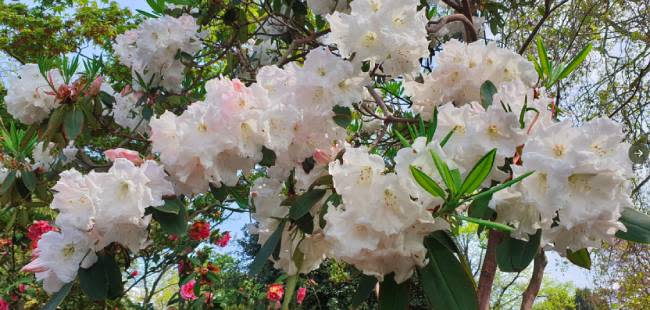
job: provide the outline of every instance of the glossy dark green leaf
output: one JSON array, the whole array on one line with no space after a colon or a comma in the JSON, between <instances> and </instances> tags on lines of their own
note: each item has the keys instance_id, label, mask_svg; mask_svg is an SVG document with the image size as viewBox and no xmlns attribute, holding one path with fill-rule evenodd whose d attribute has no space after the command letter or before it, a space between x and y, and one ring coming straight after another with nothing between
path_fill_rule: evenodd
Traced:
<instances>
[{"instance_id":1,"label":"glossy dark green leaf","mask_svg":"<svg viewBox=\"0 0 650 310\"><path fill-rule=\"evenodd\" d=\"M468 174L463 183L460 190L459 194L468 194L474 192L480 186L490 173L492 169L494 162L496 154L496 149L493 149L481 158Z\"/></svg>"},{"instance_id":2,"label":"glossy dark green leaf","mask_svg":"<svg viewBox=\"0 0 650 310\"><path fill-rule=\"evenodd\" d=\"M80 268L78 274L81 288L85 295L91 299L96 300L103 300L107 298L108 292L108 280L103 262L103 257L100 256L95 264L88 269Z\"/></svg>"},{"instance_id":3,"label":"glossy dark green leaf","mask_svg":"<svg viewBox=\"0 0 650 310\"><path fill-rule=\"evenodd\" d=\"M650 243L650 216L637 210L625 207L622 212L619 221L625 225L627 231L620 230L615 234L618 238L630 241L644 243Z\"/></svg>"},{"instance_id":4,"label":"glossy dark green leaf","mask_svg":"<svg viewBox=\"0 0 650 310\"><path fill-rule=\"evenodd\" d=\"M364 301L366 301L374 289L378 281L374 276L362 275L357 289L351 300L350 305L351 309L355 309L359 307Z\"/></svg>"},{"instance_id":5,"label":"glossy dark green leaf","mask_svg":"<svg viewBox=\"0 0 650 310\"><path fill-rule=\"evenodd\" d=\"M335 114L333 118L336 124L340 126L340 127L347 128L350 124L352 121L352 114L350 109L346 107L340 106L334 106L333 110Z\"/></svg>"},{"instance_id":6,"label":"glossy dark green leaf","mask_svg":"<svg viewBox=\"0 0 650 310\"><path fill-rule=\"evenodd\" d=\"M177 204L180 206L177 214L167 212L163 212L158 210L154 208L152 211L153 219L159 222L161 227L166 233L180 236L185 234L187 230L187 221L185 208L182 202L178 201Z\"/></svg>"},{"instance_id":7,"label":"glossy dark green leaf","mask_svg":"<svg viewBox=\"0 0 650 310\"><path fill-rule=\"evenodd\" d=\"M541 237L541 230L538 230L536 234L529 236L529 241L525 241L513 238L508 235L504 235L501 243L497 245L496 252L496 256L497 264L500 270L506 272L522 272L532 261L539 250Z\"/></svg>"},{"instance_id":8,"label":"glossy dark green leaf","mask_svg":"<svg viewBox=\"0 0 650 310\"><path fill-rule=\"evenodd\" d=\"M586 249L582 249L574 252L569 249L567 249L566 255L570 262L580 267L590 270L592 262L591 260L589 251Z\"/></svg>"},{"instance_id":9,"label":"glossy dark green leaf","mask_svg":"<svg viewBox=\"0 0 650 310\"><path fill-rule=\"evenodd\" d=\"M262 269L267 260L271 255L277 246L280 242L284 228L286 222L282 221L260 249L250 266L249 271L249 275L254 276L258 274Z\"/></svg>"},{"instance_id":10,"label":"glossy dark green leaf","mask_svg":"<svg viewBox=\"0 0 650 310\"><path fill-rule=\"evenodd\" d=\"M444 198L446 195L445 191L430 177L415 166L410 166L411 173L416 182L425 190L432 195L436 197Z\"/></svg>"},{"instance_id":11,"label":"glossy dark green leaf","mask_svg":"<svg viewBox=\"0 0 650 310\"><path fill-rule=\"evenodd\" d=\"M323 189L312 189L299 196L294 200L290 209L289 215L291 219L295 220L299 219L308 213L315 204L321 200L327 191Z\"/></svg>"},{"instance_id":12,"label":"glossy dark green leaf","mask_svg":"<svg viewBox=\"0 0 650 310\"><path fill-rule=\"evenodd\" d=\"M398 284L395 282L393 274L391 274L384 277L384 281L380 283L379 302L379 310L404 310L408 309L409 295L408 283L405 282Z\"/></svg>"},{"instance_id":13,"label":"glossy dark green leaf","mask_svg":"<svg viewBox=\"0 0 650 310\"><path fill-rule=\"evenodd\" d=\"M480 89L480 93L481 105L486 109L493 104L493 97L498 91L496 87L491 81L487 80L481 85Z\"/></svg>"},{"instance_id":14,"label":"glossy dark green leaf","mask_svg":"<svg viewBox=\"0 0 650 310\"><path fill-rule=\"evenodd\" d=\"M541 37L538 37L536 41L536 42L538 53L540 60L540 65L545 77L549 77L551 72L550 63L549 63L547 51L542 41Z\"/></svg>"},{"instance_id":15,"label":"glossy dark green leaf","mask_svg":"<svg viewBox=\"0 0 650 310\"><path fill-rule=\"evenodd\" d=\"M509 187L521 181L534 173L534 171L530 171L520 176L493 187L485 191L479 193L471 197L472 200L474 200L482 198L486 196L494 194L496 192L500 191Z\"/></svg>"},{"instance_id":16,"label":"glossy dark green leaf","mask_svg":"<svg viewBox=\"0 0 650 310\"><path fill-rule=\"evenodd\" d=\"M21 180L22 182L29 191L32 192L35 190L37 184L37 180L35 175L34 172L30 171L22 171L21 174Z\"/></svg>"},{"instance_id":17,"label":"glossy dark green leaf","mask_svg":"<svg viewBox=\"0 0 650 310\"><path fill-rule=\"evenodd\" d=\"M466 273L462 265L453 252L444 245L434 238L429 237L425 239L425 245L428 250L429 263L424 267L419 270L421 284L425 295L429 303L433 309L466 310L473 310L478 309L478 299L476 291L476 286L473 279Z\"/></svg>"},{"instance_id":18,"label":"glossy dark green leaf","mask_svg":"<svg viewBox=\"0 0 650 310\"><path fill-rule=\"evenodd\" d=\"M455 182L453 177L451 171L448 166L439 156L435 151L431 150L430 149L430 153L432 157L434 164L437 168L438 172L446 186L451 192L454 196L458 191L457 182Z\"/></svg>"},{"instance_id":19,"label":"glossy dark green leaf","mask_svg":"<svg viewBox=\"0 0 650 310\"><path fill-rule=\"evenodd\" d=\"M83 126L84 122L84 113L79 109L72 109L66 113L63 125L64 127L64 131L68 140L75 140L82 131Z\"/></svg>"},{"instance_id":20,"label":"glossy dark green leaf","mask_svg":"<svg viewBox=\"0 0 650 310\"><path fill-rule=\"evenodd\" d=\"M72 282L65 284L58 292L54 293L48 302L43 306L42 310L56 310L58 307L69 293L74 283L75 282Z\"/></svg>"},{"instance_id":21,"label":"glossy dark green leaf","mask_svg":"<svg viewBox=\"0 0 650 310\"><path fill-rule=\"evenodd\" d=\"M263 157L260 163L260 165L267 167L271 167L271 166L275 165L276 157L276 155L274 151L269 149L263 146L262 151Z\"/></svg>"},{"instance_id":22,"label":"glossy dark green leaf","mask_svg":"<svg viewBox=\"0 0 650 310\"><path fill-rule=\"evenodd\" d=\"M589 44L579 52L559 74L556 80L553 81L552 84L567 77L581 64L582 64L591 51L593 46L590 42Z\"/></svg>"},{"instance_id":23,"label":"glossy dark green leaf","mask_svg":"<svg viewBox=\"0 0 650 310\"><path fill-rule=\"evenodd\" d=\"M180 210L183 206L181 202L180 201L176 199L171 199L173 200L166 200L164 201L164 205L160 206L152 207L156 210L165 213L175 214L175 215L179 214Z\"/></svg>"}]
</instances>

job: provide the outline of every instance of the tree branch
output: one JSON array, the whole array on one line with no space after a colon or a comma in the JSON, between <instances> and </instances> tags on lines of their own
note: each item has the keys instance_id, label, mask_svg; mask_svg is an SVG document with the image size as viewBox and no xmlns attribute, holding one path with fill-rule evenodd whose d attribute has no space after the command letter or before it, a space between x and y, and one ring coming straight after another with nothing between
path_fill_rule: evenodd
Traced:
<instances>
[{"instance_id":1,"label":"tree branch","mask_svg":"<svg viewBox=\"0 0 650 310\"><path fill-rule=\"evenodd\" d=\"M502 233L494 230L490 230L488 236L488 242L485 257L481 271L479 281L478 293L479 303L479 310L489 310L490 306L490 300L492 288L496 273L497 266L496 261L496 247L501 241Z\"/></svg>"},{"instance_id":2,"label":"tree branch","mask_svg":"<svg viewBox=\"0 0 650 310\"><path fill-rule=\"evenodd\" d=\"M528 310L532 309L533 304L538 294L541 287L544 271L547 264L547 260L543 249L540 249L540 252L536 256L534 260L533 274L530 281L528 286L522 296L521 310Z\"/></svg>"},{"instance_id":3,"label":"tree branch","mask_svg":"<svg viewBox=\"0 0 650 310\"><path fill-rule=\"evenodd\" d=\"M430 22L427 26L427 30L429 34L434 34L444 27L448 23L459 21L463 23L465 27L465 38L467 42L472 42L477 41L478 35L471 20L463 14L458 13L452 15L446 16L435 22Z\"/></svg>"},{"instance_id":4,"label":"tree branch","mask_svg":"<svg viewBox=\"0 0 650 310\"><path fill-rule=\"evenodd\" d=\"M546 0L545 3L544 13L542 17L538 22L524 43L518 51L518 54L522 55L525 51L541 28L543 24L553 12L569 0L563 0L553 7L550 6L551 2L550 0Z\"/></svg>"}]
</instances>

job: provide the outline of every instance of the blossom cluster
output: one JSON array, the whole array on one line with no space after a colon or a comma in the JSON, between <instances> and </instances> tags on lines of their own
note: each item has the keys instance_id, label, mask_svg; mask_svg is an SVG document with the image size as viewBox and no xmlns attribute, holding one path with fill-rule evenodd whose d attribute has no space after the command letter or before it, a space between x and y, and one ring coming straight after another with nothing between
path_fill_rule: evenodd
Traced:
<instances>
[{"instance_id":1,"label":"blossom cluster","mask_svg":"<svg viewBox=\"0 0 650 310\"><path fill-rule=\"evenodd\" d=\"M19 67L16 75L10 75L7 80L7 94L4 100L8 113L21 122L28 125L40 122L48 117L51 111L60 105L60 101L56 99L56 94L54 90L59 88L63 83L63 79L58 70L50 70L47 74L47 79L43 77L37 64L26 64Z\"/></svg>"},{"instance_id":2,"label":"blossom cluster","mask_svg":"<svg viewBox=\"0 0 650 310\"><path fill-rule=\"evenodd\" d=\"M202 35L198 32L199 27L192 16L186 15L176 18L167 15L156 19L147 19L136 29L128 31L118 36L114 46L115 54L119 59L121 63L131 68L133 72L133 78L135 82L139 82L138 74L145 84L151 81L154 86L160 86L171 92L178 92L182 90L183 75L185 66L181 61L180 53L185 53L192 56L200 49ZM137 86L145 85L133 84Z\"/></svg>"},{"instance_id":3,"label":"blossom cluster","mask_svg":"<svg viewBox=\"0 0 650 310\"><path fill-rule=\"evenodd\" d=\"M418 0L393 1L385 0L355 0L350 4L351 10L350 14L336 12L326 17L331 27L330 41L336 44L342 55L346 57L352 57L357 64L363 61L370 61L372 68L376 64L382 66L384 73L395 76L414 73L420 68L419 58L427 56L429 52L426 28L427 20L423 10L417 12Z\"/></svg>"},{"instance_id":4,"label":"blossom cluster","mask_svg":"<svg viewBox=\"0 0 650 310\"><path fill-rule=\"evenodd\" d=\"M209 183L234 186L239 178L237 171L248 170L263 159L263 147L275 151L277 156L275 170L286 178L291 168L300 164L318 150L328 151L346 136L345 130L337 126L332 119L334 105L347 105L361 100L363 79L356 77L350 64L337 57L323 47L309 52L303 67L291 65L284 69L272 66L262 68L258 74L256 83L246 87L240 80L217 79L206 82L206 99L192 104L179 117L168 111L151 121L153 150L158 153L182 193L198 193L206 191Z\"/></svg>"},{"instance_id":5,"label":"blossom cluster","mask_svg":"<svg viewBox=\"0 0 650 310\"><path fill-rule=\"evenodd\" d=\"M43 281L44 289L50 293L58 291L64 284L75 280L79 267L88 268L97 261L96 252L114 242L121 244L136 253L147 244L147 227L151 216L145 216L145 209L151 206L160 206L164 204L163 196L173 194L172 184L166 180L166 175L162 167L153 161L146 161L139 166L124 158L117 158L107 173L90 172L87 176L74 169L61 172L59 180L53 188L55 192L50 208L60 211L55 221L57 229L48 231L41 236L33 253L33 260L22 270L36 273L36 278Z\"/></svg>"}]
</instances>

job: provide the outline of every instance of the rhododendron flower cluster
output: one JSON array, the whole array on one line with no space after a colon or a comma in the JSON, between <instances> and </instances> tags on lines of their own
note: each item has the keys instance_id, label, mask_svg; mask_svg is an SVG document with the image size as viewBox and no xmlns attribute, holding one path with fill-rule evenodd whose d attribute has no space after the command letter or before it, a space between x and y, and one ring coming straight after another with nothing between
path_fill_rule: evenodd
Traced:
<instances>
[{"instance_id":1,"label":"rhododendron flower cluster","mask_svg":"<svg viewBox=\"0 0 650 310\"><path fill-rule=\"evenodd\" d=\"M442 50L434 59L436 66L432 72L424 75L424 84L413 81L405 83L406 94L413 96L414 110L421 113L426 118L431 118L433 110L436 106L451 102L458 106L471 102L478 102L480 98L480 91L482 84L486 81L490 81L498 87L507 82L520 81L527 87L532 87L537 80L537 75L534 65L519 55L507 49L497 47L495 43L485 44L479 41L468 44L455 40L451 40L442 45Z\"/></svg>"},{"instance_id":2,"label":"rhododendron flower cluster","mask_svg":"<svg viewBox=\"0 0 650 310\"><path fill-rule=\"evenodd\" d=\"M114 50L121 63L131 68L133 72L133 81L139 83L138 74L145 83L153 82L153 86L160 86L169 91L178 92L182 89L181 84L185 67L178 56L180 52L193 55L201 48L201 34L198 32L199 28L194 18L188 15L184 15L178 18L166 16L155 19L147 19L138 28L117 36ZM145 85L133 84L141 86Z\"/></svg>"},{"instance_id":3,"label":"rhododendron flower cluster","mask_svg":"<svg viewBox=\"0 0 650 310\"><path fill-rule=\"evenodd\" d=\"M332 31L330 37L331 42L336 44L342 55L349 57L353 55L356 63L367 60L371 61L371 68L376 64L381 65L385 73L394 76L413 73L420 67L419 58L428 55L428 45L426 28L427 20L423 10L417 12L418 0L393 1L385 0L355 0L350 4L351 10L350 14L336 12L327 17Z\"/></svg>"},{"instance_id":4,"label":"rhododendron flower cluster","mask_svg":"<svg viewBox=\"0 0 650 310\"><path fill-rule=\"evenodd\" d=\"M52 70L47 73L48 81L41 74L38 65L34 64L26 64L19 67L16 75L10 75L7 80L7 94L4 100L7 108L7 112L22 123L27 124L38 123L47 118L52 110L60 106L60 102L53 91L63 84L63 79L58 70Z\"/></svg>"},{"instance_id":5,"label":"rhododendron flower cluster","mask_svg":"<svg viewBox=\"0 0 650 310\"><path fill-rule=\"evenodd\" d=\"M173 194L172 184L166 180L166 175L161 166L153 161L146 161L139 168L125 158L117 158L108 172L102 173L94 172L84 175L73 169L62 172L59 180L53 188L56 192L50 208L60 211L55 222L60 231L50 231L42 235L34 252L34 260L22 269L36 273L37 280L43 280L45 291L50 292L58 291L64 284L75 279L79 266L87 268L93 265L97 259L95 253L115 241L135 252L146 246L148 224L151 216L145 216L145 208L164 205L163 196Z\"/></svg>"}]
</instances>

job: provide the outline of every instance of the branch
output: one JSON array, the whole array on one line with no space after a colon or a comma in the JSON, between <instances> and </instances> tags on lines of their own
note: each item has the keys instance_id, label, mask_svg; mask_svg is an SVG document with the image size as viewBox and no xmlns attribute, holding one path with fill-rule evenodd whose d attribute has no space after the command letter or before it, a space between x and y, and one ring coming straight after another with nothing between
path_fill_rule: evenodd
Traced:
<instances>
[{"instance_id":1,"label":"branch","mask_svg":"<svg viewBox=\"0 0 650 310\"><path fill-rule=\"evenodd\" d=\"M518 54L522 55L530 44L541 28L543 24L553 12L569 0L564 0L560 2L552 8L550 6L551 2L550 0L546 0L545 3L544 13L542 17L528 37L522 46L518 51Z\"/></svg>"},{"instance_id":2,"label":"branch","mask_svg":"<svg viewBox=\"0 0 650 310\"><path fill-rule=\"evenodd\" d=\"M439 20L435 22L430 22L427 26L427 30L430 34L434 34L444 27L448 23L459 21L463 23L465 27L465 38L467 42L472 42L477 41L478 35L471 20L463 14L458 13L444 17Z\"/></svg>"},{"instance_id":3,"label":"branch","mask_svg":"<svg viewBox=\"0 0 650 310\"><path fill-rule=\"evenodd\" d=\"M365 86L374 100L380 107L383 111L386 116L383 118L379 118L385 122L402 123L418 123L419 121L415 119L410 119L397 117L393 116L391 111L390 111L380 95L376 91L372 86Z\"/></svg>"},{"instance_id":4,"label":"branch","mask_svg":"<svg viewBox=\"0 0 650 310\"><path fill-rule=\"evenodd\" d=\"M609 118L611 118L617 114L619 112L632 101L638 92L641 86L642 80L650 71L650 62L648 62L644 69L642 69L638 76L632 84L635 84L633 92L628 98L625 102L615 109L609 116Z\"/></svg>"},{"instance_id":5,"label":"branch","mask_svg":"<svg viewBox=\"0 0 650 310\"><path fill-rule=\"evenodd\" d=\"M522 296L521 310L528 310L532 309L533 304L538 294L541 287L544 271L547 264L547 260L543 249L540 249L540 252L536 256L534 260L533 274L530 281L528 286Z\"/></svg>"},{"instance_id":6,"label":"branch","mask_svg":"<svg viewBox=\"0 0 650 310\"><path fill-rule=\"evenodd\" d=\"M632 195L640 191L640 190L650 179L650 175L647 176L647 177L634 188L631 193Z\"/></svg>"},{"instance_id":7,"label":"branch","mask_svg":"<svg viewBox=\"0 0 650 310\"><path fill-rule=\"evenodd\" d=\"M462 11L463 8L462 7L460 4L453 0L442 0L443 3L452 8L456 11Z\"/></svg>"},{"instance_id":8,"label":"branch","mask_svg":"<svg viewBox=\"0 0 650 310\"><path fill-rule=\"evenodd\" d=\"M479 302L479 310L489 310L490 304L490 299L493 283L495 278L497 265L496 262L496 247L501 241L502 233L491 229L488 236L488 244L479 280L478 294Z\"/></svg>"}]
</instances>

